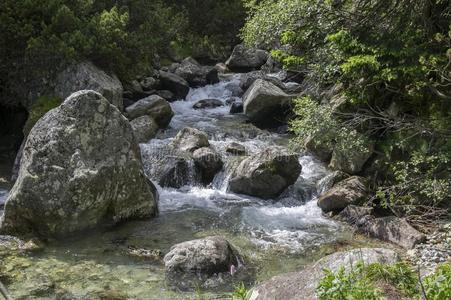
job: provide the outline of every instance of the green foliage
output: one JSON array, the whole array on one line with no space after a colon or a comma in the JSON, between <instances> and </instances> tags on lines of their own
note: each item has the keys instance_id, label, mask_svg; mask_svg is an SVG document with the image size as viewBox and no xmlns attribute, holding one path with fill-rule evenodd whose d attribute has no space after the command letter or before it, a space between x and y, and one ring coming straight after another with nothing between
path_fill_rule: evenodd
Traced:
<instances>
[{"instance_id":1,"label":"green foliage","mask_svg":"<svg viewBox=\"0 0 451 300\"><path fill-rule=\"evenodd\" d=\"M335 273L329 270L325 270L325 275L321 280L317 289L317 294L320 300L356 300L360 299L377 300L385 299L380 296L380 291L374 287L369 279L365 275L365 269L363 264L359 263L351 272L346 272L344 267L341 268Z\"/></svg>"},{"instance_id":2,"label":"green foliage","mask_svg":"<svg viewBox=\"0 0 451 300\"><path fill-rule=\"evenodd\" d=\"M340 124L333 114L333 110L328 106L320 105L309 97L300 97L293 102L295 103L294 112L298 117L290 121L290 128L295 133L296 137L295 141L301 144L305 144L308 139L313 139L318 147L329 149L337 149L342 153L348 153L351 151L366 151L366 146L368 142L367 138L359 133L354 129Z\"/></svg>"},{"instance_id":3,"label":"green foliage","mask_svg":"<svg viewBox=\"0 0 451 300\"><path fill-rule=\"evenodd\" d=\"M24 136L28 136L29 133L38 120L46 114L47 112L61 104L61 99L57 97L41 96L34 103L29 112L29 115L23 129Z\"/></svg>"},{"instance_id":4,"label":"green foliage","mask_svg":"<svg viewBox=\"0 0 451 300\"><path fill-rule=\"evenodd\" d=\"M250 298L251 294L251 290L247 289L244 283L243 282L241 283L235 287L235 289L231 295L230 294L230 299L233 300L247 300Z\"/></svg>"},{"instance_id":5,"label":"green foliage","mask_svg":"<svg viewBox=\"0 0 451 300\"><path fill-rule=\"evenodd\" d=\"M426 296L428 300L446 300L450 299L451 295L451 265L449 262L438 267L438 269L431 275L425 278L423 285L424 285Z\"/></svg>"},{"instance_id":6,"label":"green foliage","mask_svg":"<svg viewBox=\"0 0 451 300\"><path fill-rule=\"evenodd\" d=\"M337 112L331 115L327 108L298 103L295 110L297 117L292 123L293 130L299 137L298 141L304 141L306 136L315 133L319 143L346 144L353 141L348 134L354 130L357 136L365 135L376 142L376 149L385 171L378 172L375 181L380 187L379 198L381 205L401 215L422 215L426 218L438 217L436 207L449 208L450 174L450 136L451 62L451 7L446 0L389 0L309 1L305 0L257 1L247 0L246 5L249 11L247 22L242 31L243 40L250 45L262 45L272 49L272 56L282 62L286 69L307 73L307 78L325 90L335 85L342 87L334 96L347 98L346 113ZM313 100L323 103L329 101L328 96ZM425 211L432 205L434 212L426 216Z\"/></svg>"},{"instance_id":7,"label":"green foliage","mask_svg":"<svg viewBox=\"0 0 451 300\"><path fill-rule=\"evenodd\" d=\"M383 282L392 286L405 295L413 299L422 299L422 292L417 274L409 265L404 262L400 262L390 265L376 263L365 265L360 261L347 273L343 267L336 272L325 270L325 275L321 280L317 289L317 294L320 299L328 300L369 299L385 299L382 291L376 288L379 283ZM447 300L451 295L451 266L448 262L437 268L435 272L426 278L422 282L427 299L432 300Z\"/></svg>"}]
</instances>

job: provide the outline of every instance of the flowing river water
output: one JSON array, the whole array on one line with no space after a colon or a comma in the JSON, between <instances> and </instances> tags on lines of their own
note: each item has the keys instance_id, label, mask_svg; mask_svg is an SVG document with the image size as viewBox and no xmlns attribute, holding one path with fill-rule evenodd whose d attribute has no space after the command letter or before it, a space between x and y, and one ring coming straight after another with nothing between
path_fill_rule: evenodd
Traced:
<instances>
[{"instance_id":1,"label":"flowing river water","mask_svg":"<svg viewBox=\"0 0 451 300\"><path fill-rule=\"evenodd\" d=\"M300 153L299 160L302 166L302 172L297 182L277 199L267 200L230 193L227 188L230 171L236 163L236 157L225 154L225 147L232 142L237 142L245 146L250 155L271 146L288 146L289 136L261 130L247 123L243 115L229 115L229 105L211 109L193 110L193 104L202 99L215 98L224 102L239 95L239 75L232 75L217 84L191 90L186 100L171 103L175 115L168 129L148 143L140 145L146 173L151 177L161 160L162 150L169 144L179 130L187 126L205 131L209 136L210 143L222 156L225 163L225 170L217 174L211 186L205 187L196 184L195 176L184 186L178 189L157 187L160 194L159 215L156 219L129 222L107 229L99 230L83 236L77 236L64 241L50 243L42 251L32 254L17 254L6 256L0 266L0 275L15 299L196 299L201 292L209 299L224 299L237 283L244 281L250 285L278 274L297 270L321 257L344 247L354 247L368 244L367 240L353 235L348 228L324 217L316 204L318 193L324 189L318 182L330 172L323 164L311 156ZM234 244L245 257L248 267L244 274L218 285L217 281L204 283L195 291L180 291L165 279L164 268L161 259L148 260L131 255L131 249L160 250L163 255L176 243L212 235L222 235ZM0 191L0 202L5 201L7 190L4 186Z\"/></svg>"}]
</instances>

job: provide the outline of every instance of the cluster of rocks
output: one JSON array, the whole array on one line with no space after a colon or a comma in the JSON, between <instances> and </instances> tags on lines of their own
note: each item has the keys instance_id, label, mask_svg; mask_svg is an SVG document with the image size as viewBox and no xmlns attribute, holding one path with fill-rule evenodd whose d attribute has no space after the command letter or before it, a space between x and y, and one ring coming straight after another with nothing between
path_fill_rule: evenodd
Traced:
<instances>
[{"instance_id":1,"label":"cluster of rocks","mask_svg":"<svg viewBox=\"0 0 451 300\"><path fill-rule=\"evenodd\" d=\"M416 245L413 249L407 251L407 256L411 261L419 266L422 271L424 268L426 272L431 270L433 271L438 264L451 261L451 222L441 226L434 232L426 237L426 241L424 243Z\"/></svg>"}]
</instances>

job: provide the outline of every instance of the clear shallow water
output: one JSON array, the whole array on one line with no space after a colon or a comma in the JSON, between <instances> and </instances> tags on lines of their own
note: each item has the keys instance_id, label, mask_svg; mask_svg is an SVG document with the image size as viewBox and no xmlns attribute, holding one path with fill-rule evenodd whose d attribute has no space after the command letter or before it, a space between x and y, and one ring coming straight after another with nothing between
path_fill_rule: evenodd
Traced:
<instances>
[{"instance_id":1,"label":"clear shallow water","mask_svg":"<svg viewBox=\"0 0 451 300\"><path fill-rule=\"evenodd\" d=\"M212 298L223 298L225 291L232 291L232 285L244 280L250 284L278 274L297 270L339 247L362 245L368 241L356 239L342 226L322 216L321 211L316 204L317 182L328 174L328 170L311 156L299 154L299 159L303 169L298 181L277 199L267 200L229 193L227 187L230 171L236 159L225 154L225 147L231 142L238 142L244 145L250 154L260 151L267 147L288 144L288 137L261 130L246 122L242 115L228 115L229 105L213 109L195 110L191 107L196 101L208 98L216 98L224 102L235 95L239 86L239 77L233 77L228 81L191 91L186 100L170 103L175 113L169 129L159 134L158 138L140 146L143 156L151 165L158 163L159 151L167 146L179 130L186 126L195 127L208 133L212 145L223 157L227 169L217 175L212 185L208 187L193 185L185 186L179 189L157 187L160 194L160 215L153 220L128 222L107 230L101 230L52 244L39 253L25 256L11 255L0 262L0 276L7 276L8 287L16 299L58 299L54 294L67 293L83 299L100 299L99 293L109 292L122 294L129 299L190 299L196 297L196 293L174 290L165 279L164 267L160 258L146 260L130 255L130 248L159 249L164 256L174 244L188 240L213 235L223 235L233 243L246 258L249 271L245 277L239 277L218 287L206 284L200 289ZM0 189L0 202L5 192Z\"/></svg>"}]
</instances>

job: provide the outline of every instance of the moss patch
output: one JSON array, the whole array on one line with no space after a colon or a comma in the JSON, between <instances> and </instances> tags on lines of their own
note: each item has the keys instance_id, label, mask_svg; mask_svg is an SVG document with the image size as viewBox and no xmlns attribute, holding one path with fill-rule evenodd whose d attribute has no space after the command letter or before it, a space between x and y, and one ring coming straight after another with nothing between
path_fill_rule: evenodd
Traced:
<instances>
[{"instance_id":1,"label":"moss patch","mask_svg":"<svg viewBox=\"0 0 451 300\"><path fill-rule=\"evenodd\" d=\"M54 108L60 105L63 102L60 98L52 96L40 96L32 106L30 110L28 118L24 126L23 131L25 138L29 133L38 120L42 117L49 111Z\"/></svg>"}]
</instances>

